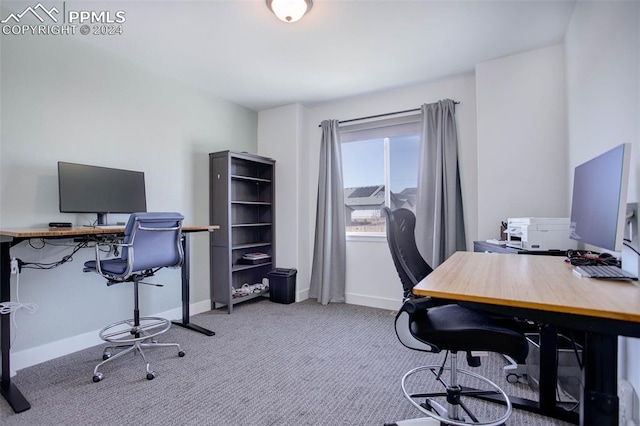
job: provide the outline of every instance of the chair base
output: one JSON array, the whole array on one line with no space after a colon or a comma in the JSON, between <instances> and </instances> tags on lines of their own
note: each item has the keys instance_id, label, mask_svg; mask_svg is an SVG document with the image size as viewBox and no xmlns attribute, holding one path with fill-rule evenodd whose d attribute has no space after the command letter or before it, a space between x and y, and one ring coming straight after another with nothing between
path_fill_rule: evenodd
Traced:
<instances>
[{"instance_id":1,"label":"chair base","mask_svg":"<svg viewBox=\"0 0 640 426\"><path fill-rule=\"evenodd\" d=\"M384 426L441 426L441 423L434 419L430 417L426 418L420 418L397 421L393 423L385 423Z\"/></svg>"},{"instance_id":2,"label":"chair base","mask_svg":"<svg viewBox=\"0 0 640 426\"><path fill-rule=\"evenodd\" d=\"M420 411L445 425L463 426L471 424L481 426L496 426L504 424L511 414L512 406L508 396L498 385L486 378L470 371L455 368L452 372L451 367L443 367L439 365L428 365L412 369L403 376L401 385L404 396ZM488 394L495 395L501 395L504 400L504 412L502 416L494 420L478 419L468 410L464 402L465 397L477 399ZM445 387L445 392L419 393L408 393L407 388L407 378L424 371L430 371ZM480 390L454 385L457 381L455 377L460 374L472 377L488 385L493 390ZM445 371L451 371L452 384L447 384L442 378L438 376L438 372L441 368ZM449 406L449 410L432 398L437 397L445 398ZM460 413L461 408L464 413Z\"/></svg>"},{"instance_id":3,"label":"chair base","mask_svg":"<svg viewBox=\"0 0 640 426\"><path fill-rule=\"evenodd\" d=\"M505 374L505 378L508 382L513 384L518 383L529 384L528 380L527 367L525 364L519 364L511 357L507 355L502 356L510 363L502 368Z\"/></svg>"},{"instance_id":4,"label":"chair base","mask_svg":"<svg viewBox=\"0 0 640 426\"><path fill-rule=\"evenodd\" d=\"M103 365L124 355L131 352L140 354L146 366L146 377L149 381L155 378L155 372L151 370L149 362L142 348L169 347L176 347L178 350L178 356L182 358L185 354L178 343L159 343L154 338L168 331L171 325L171 321L163 318L155 317L144 317L139 319L139 325L135 325L134 319L128 319L111 324L103 328L99 334L100 338L115 345L106 347L103 352L103 361L94 368L93 377L93 382L99 382L105 377L99 370ZM114 355L110 354L113 349L121 349Z\"/></svg>"}]
</instances>

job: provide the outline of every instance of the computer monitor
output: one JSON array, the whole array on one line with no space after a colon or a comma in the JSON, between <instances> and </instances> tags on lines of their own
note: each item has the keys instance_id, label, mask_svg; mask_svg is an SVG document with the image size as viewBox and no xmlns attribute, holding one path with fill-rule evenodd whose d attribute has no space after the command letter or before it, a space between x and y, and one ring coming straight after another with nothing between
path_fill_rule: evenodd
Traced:
<instances>
[{"instance_id":1,"label":"computer monitor","mask_svg":"<svg viewBox=\"0 0 640 426\"><path fill-rule=\"evenodd\" d=\"M97 225L105 225L106 213L129 213L146 211L145 177L143 172L63 162L58 162L59 206L60 212L69 213L97 213Z\"/></svg>"},{"instance_id":2,"label":"computer monitor","mask_svg":"<svg viewBox=\"0 0 640 426\"><path fill-rule=\"evenodd\" d=\"M571 238L596 247L612 251L622 251L624 232L628 182L629 174L631 144L627 143L616 147L576 167L574 175L572 204L571 211Z\"/></svg>"}]
</instances>

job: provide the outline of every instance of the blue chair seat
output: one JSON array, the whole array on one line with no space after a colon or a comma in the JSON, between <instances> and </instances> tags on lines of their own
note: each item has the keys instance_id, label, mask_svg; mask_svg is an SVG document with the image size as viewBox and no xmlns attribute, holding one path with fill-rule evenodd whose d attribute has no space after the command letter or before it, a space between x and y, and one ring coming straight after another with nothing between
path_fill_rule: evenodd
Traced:
<instances>
[{"instance_id":1,"label":"blue chair seat","mask_svg":"<svg viewBox=\"0 0 640 426\"><path fill-rule=\"evenodd\" d=\"M123 276L127 268L128 263L127 260L119 259L100 260L100 267L102 272L110 274L110 275ZM97 262L94 260L83 263L85 268L91 271L97 271Z\"/></svg>"}]
</instances>

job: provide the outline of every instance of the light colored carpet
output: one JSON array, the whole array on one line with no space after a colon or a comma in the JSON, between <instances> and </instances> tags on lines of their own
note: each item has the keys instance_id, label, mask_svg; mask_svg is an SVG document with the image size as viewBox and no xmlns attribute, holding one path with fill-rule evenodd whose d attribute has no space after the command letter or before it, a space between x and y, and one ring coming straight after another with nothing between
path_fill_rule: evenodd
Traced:
<instances>
[{"instance_id":1,"label":"light colored carpet","mask_svg":"<svg viewBox=\"0 0 640 426\"><path fill-rule=\"evenodd\" d=\"M27 411L15 415L5 400L0 400L0 425L104 425L108 424L169 425L379 425L422 415L402 396L400 381L403 374L416 366L441 363L444 354L426 354L407 349L398 342L394 329L394 316L390 311L345 304L320 305L314 300L288 305L272 303L267 298L234 306L231 316L223 311L214 311L194 316L192 322L215 331L217 336L209 337L176 326L161 337L161 341L179 342L188 355L179 359L174 349L155 349L147 352L157 376L153 381L146 380L144 366L140 357L126 356L103 368L105 379L99 383L92 383L92 369L101 359L101 347L91 348L20 371L13 380L33 406ZM507 384L501 368L506 364L500 355L490 355L475 372L489 377L514 396L535 398L535 394L524 384ZM516 410L509 421L508 425L566 425L566 423Z\"/></svg>"}]
</instances>

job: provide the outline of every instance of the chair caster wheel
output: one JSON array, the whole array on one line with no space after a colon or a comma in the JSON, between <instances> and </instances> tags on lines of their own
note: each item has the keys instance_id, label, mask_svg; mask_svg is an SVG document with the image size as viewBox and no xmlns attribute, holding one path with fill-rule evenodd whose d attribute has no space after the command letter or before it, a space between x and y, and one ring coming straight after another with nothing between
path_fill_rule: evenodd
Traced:
<instances>
[{"instance_id":1,"label":"chair caster wheel","mask_svg":"<svg viewBox=\"0 0 640 426\"><path fill-rule=\"evenodd\" d=\"M98 383L96 382L100 382L103 378L104 377L102 373L96 373L93 377L93 382Z\"/></svg>"},{"instance_id":2,"label":"chair caster wheel","mask_svg":"<svg viewBox=\"0 0 640 426\"><path fill-rule=\"evenodd\" d=\"M146 376L147 380L153 380L155 377L155 373L153 372L148 372Z\"/></svg>"},{"instance_id":3,"label":"chair caster wheel","mask_svg":"<svg viewBox=\"0 0 640 426\"><path fill-rule=\"evenodd\" d=\"M180 357L184 357L185 356L185 352L181 350L181 351L178 352L178 356Z\"/></svg>"},{"instance_id":4,"label":"chair caster wheel","mask_svg":"<svg viewBox=\"0 0 640 426\"><path fill-rule=\"evenodd\" d=\"M433 401L429 399L425 399L425 401L419 405L425 409L442 417L448 417L448 413L445 407L435 401Z\"/></svg>"},{"instance_id":5,"label":"chair caster wheel","mask_svg":"<svg viewBox=\"0 0 640 426\"><path fill-rule=\"evenodd\" d=\"M506 379L509 384L510 383L514 384L519 382L520 380L520 376L516 374L512 373L511 373L506 376Z\"/></svg>"}]
</instances>

